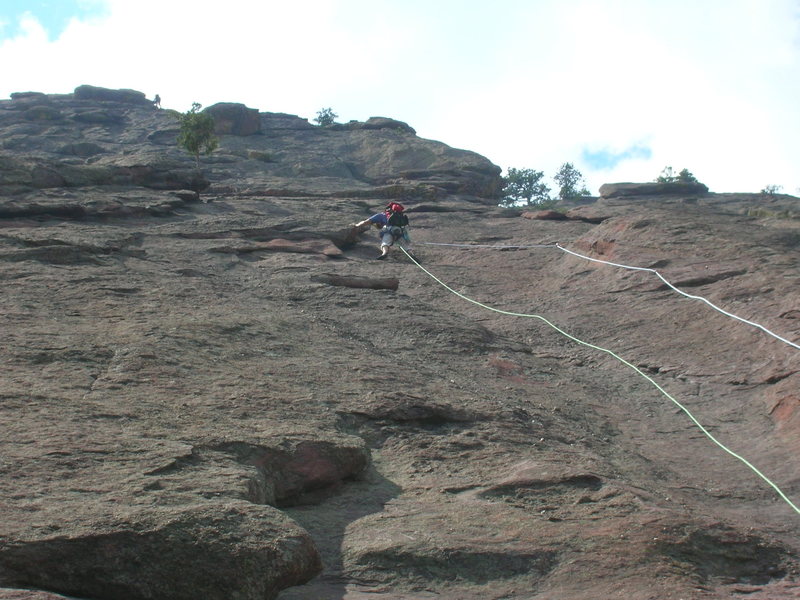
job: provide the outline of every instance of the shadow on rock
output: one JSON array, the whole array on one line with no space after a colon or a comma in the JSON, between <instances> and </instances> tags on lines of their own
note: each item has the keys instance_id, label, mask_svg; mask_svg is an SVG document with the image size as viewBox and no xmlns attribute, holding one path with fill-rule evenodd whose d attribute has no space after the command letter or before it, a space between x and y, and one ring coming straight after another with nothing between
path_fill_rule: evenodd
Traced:
<instances>
[{"instance_id":1,"label":"shadow on rock","mask_svg":"<svg viewBox=\"0 0 800 600\"><path fill-rule=\"evenodd\" d=\"M278 596L278 600L298 600L312 598L319 600L341 600L346 597L349 580L344 572L342 553L342 544L348 527L354 522L368 515L381 512L388 501L399 495L401 488L378 473L372 465L360 480L351 483L342 489L340 494L318 505L295 507L284 511L309 533L315 542L322 557L324 570L319 577L307 584L287 589Z\"/></svg>"}]
</instances>

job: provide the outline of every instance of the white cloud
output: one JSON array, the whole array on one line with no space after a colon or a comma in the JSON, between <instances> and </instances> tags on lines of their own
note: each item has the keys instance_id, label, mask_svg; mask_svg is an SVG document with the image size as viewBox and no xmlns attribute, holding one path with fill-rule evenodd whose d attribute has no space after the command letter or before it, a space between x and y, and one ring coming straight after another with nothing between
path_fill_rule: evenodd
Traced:
<instances>
[{"instance_id":1,"label":"white cloud","mask_svg":"<svg viewBox=\"0 0 800 600\"><path fill-rule=\"evenodd\" d=\"M798 136L800 121L795 105L800 89L800 53L797 4L792 0L675 0L669 3L641 0L506 0L474 6L453 0L296 0L292 2L231 0L212 6L185 1L107 0L108 15L85 21L73 20L57 39L50 41L39 23L27 16L17 37L0 43L0 64L4 64L0 98L16 91L68 92L83 83L160 94L165 106L185 111L194 100L206 105L222 101L241 102L264 111L291 112L311 119L321 107L332 107L342 121L380 115L406 120L420 135L483 154L502 167L531 167L551 174L565 161L574 162L586 175L592 190L608 180L653 180L665 165L689 169L716 191L755 191L772 182L794 192L800 185ZM612 170L593 170L579 161L585 149L618 152L646 144L653 156L622 161Z\"/></svg>"}]
</instances>

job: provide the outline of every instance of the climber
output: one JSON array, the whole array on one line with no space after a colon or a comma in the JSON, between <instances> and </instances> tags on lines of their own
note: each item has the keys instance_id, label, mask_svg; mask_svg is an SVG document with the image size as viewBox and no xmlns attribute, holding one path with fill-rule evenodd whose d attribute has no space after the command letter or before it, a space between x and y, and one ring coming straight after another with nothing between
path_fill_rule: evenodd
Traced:
<instances>
[{"instance_id":1,"label":"climber","mask_svg":"<svg viewBox=\"0 0 800 600\"><path fill-rule=\"evenodd\" d=\"M397 241L413 258L410 238L407 229L409 222L403 206L395 202L391 202L386 207L384 212L375 214L363 221L351 225L359 230L363 230L371 224L380 230L379 235L381 242L381 254L375 259L383 260L387 257L391 246Z\"/></svg>"},{"instance_id":2,"label":"climber","mask_svg":"<svg viewBox=\"0 0 800 600\"><path fill-rule=\"evenodd\" d=\"M153 101L153 105L157 108L161 108L161 99L159 94L156 94L154 99Z\"/></svg>"}]
</instances>

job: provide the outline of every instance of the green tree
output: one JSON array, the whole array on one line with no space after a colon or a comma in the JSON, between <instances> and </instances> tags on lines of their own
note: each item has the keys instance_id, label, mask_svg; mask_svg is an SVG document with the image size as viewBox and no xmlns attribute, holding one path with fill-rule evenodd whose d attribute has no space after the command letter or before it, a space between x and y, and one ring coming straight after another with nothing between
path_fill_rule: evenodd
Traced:
<instances>
[{"instance_id":1,"label":"green tree","mask_svg":"<svg viewBox=\"0 0 800 600\"><path fill-rule=\"evenodd\" d=\"M330 108L324 108L317 112L317 116L314 120L319 126L324 127L334 124L335 120L339 116Z\"/></svg>"},{"instance_id":2,"label":"green tree","mask_svg":"<svg viewBox=\"0 0 800 600\"><path fill-rule=\"evenodd\" d=\"M677 176L671 166L666 166L662 171L660 175L655 179L655 182L660 183L668 183L673 182L677 180Z\"/></svg>"},{"instance_id":3,"label":"green tree","mask_svg":"<svg viewBox=\"0 0 800 600\"><path fill-rule=\"evenodd\" d=\"M195 157L197 170L200 171L199 154L210 155L218 146L218 140L214 134L214 121L212 116L207 113L200 112L201 105L195 102L189 111L182 113L171 111L178 119L180 124L180 130L177 140L177 144Z\"/></svg>"},{"instance_id":4,"label":"green tree","mask_svg":"<svg viewBox=\"0 0 800 600\"><path fill-rule=\"evenodd\" d=\"M771 184L764 187L759 193L769 196L773 196L779 193L782 189L784 188L780 185Z\"/></svg>"},{"instance_id":5,"label":"green tree","mask_svg":"<svg viewBox=\"0 0 800 600\"><path fill-rule=\"evenodd\" d=\"M562 165L554 177L555 182L559 186L558 199L565 200L578 197L591 195L589 191L586 187L584 178L580 171L576 169L572 163L567 162Z\"/></svg>"},{"instance_id":6,"label":"green tree","mask_svg":"<svg viewBox=\"0 0 800 600\"><path fill-rule=\"evenodd\" d=\"M655 179L656 182L661 183L681 182L686 183L697 183L698 181L696 177L689 171L685 168L676 174L671 166L667 166L662 171L660 175Z\"/></svg>"},{"instance_id":7,"label":"green tree","mask_svg":"<svg viewBox=\"0 0 800 600\"><path fill-rule=\"evenodd\" d=\"M506 206L512 206L524 203L529 206L536 205L546 205L552 201L549 195L550 189L542 180L544 176L544 172L531 169L523 169L509 168L506 177L504 177L503 198L501 205Z\"/></svg>"}]
</instances>

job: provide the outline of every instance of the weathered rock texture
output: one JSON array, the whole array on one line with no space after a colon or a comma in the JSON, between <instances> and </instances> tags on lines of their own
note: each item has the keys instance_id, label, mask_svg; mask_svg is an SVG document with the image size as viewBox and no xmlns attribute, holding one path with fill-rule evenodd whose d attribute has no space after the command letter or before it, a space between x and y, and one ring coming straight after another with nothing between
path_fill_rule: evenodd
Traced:
<instances>
[{"instance_id":1,"label":"weathered rock texture","mask_svg":"<svg viewBox=\"0 0 800 600\"><path fill-rule=\"evenodd\" d=\"M622 197L637 197L659 195L682 195L686 196L697 195L703 195L709 192L708 187L699 182L683 182L676 181L672 182L617 183L605 184L601 186L599 190L601 197L607 198Z\"/></svg>"},{"instance_id":2,"label":"weathered rock texture","mask_svg":"<svg viewBox=\"0 0 800 600\"><path fill-rule=\"evenodd\" d=\"M684 192L605 199L569 210L562 219L494 207L497 169L483 157L417 138L410 128L345 126L320 129L295 116L260 113L261 133L221 136L221 147L195 175L191 158L174 149L174 122L133 93L83 88L74 95L18 94L0 105L0 273L3 283L0 359L0 598L9 600L228 599L408 600L417 599L791 599L800 594L800 517L763 480L713 443L651 383L609 355L566 339L539 319L498 314L456 296L395 250L387 261L375 261L377 239L347 227L381 208L395 193L409 206L414 241L425 268L456 292L510 313L538 314L582 340L615 351L673 395L715 436L770 477L796 504L800 499L800 408L798 350L669 289L655 275L587 261L559 250L554 243L601 260L657 269L674 284L796 341L800 338L799 280L800 202L796 197ZM425 243L477 244L474 249Z\"/></svg>"}]
</instances>

